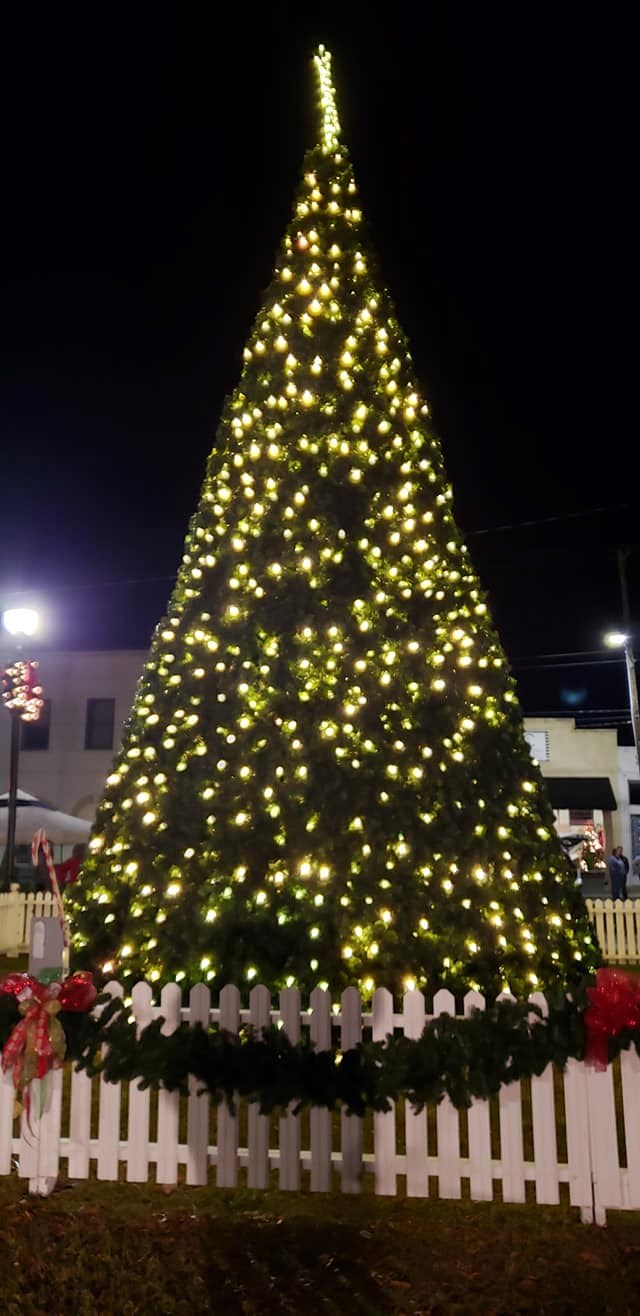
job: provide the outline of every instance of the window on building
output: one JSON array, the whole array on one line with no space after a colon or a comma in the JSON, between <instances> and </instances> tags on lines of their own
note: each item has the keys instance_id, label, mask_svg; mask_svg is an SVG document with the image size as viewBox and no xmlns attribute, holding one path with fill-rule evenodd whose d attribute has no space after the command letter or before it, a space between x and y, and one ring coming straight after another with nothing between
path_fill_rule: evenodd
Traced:
<instances>
[{"instance_id":1,"label":"window on building","mask_svg":"<svg viewBox=\"0 0 640 1316\"><path fill-rule=\"evenodd\" d=\"M38 721L21 723L21 751L45 751L49 749L49 745L51 710L51 700L45 700Z\"/></svg>"},{"instance_id":2,"label":"window on building","mask_svg":"<svg viewBox=\"0 0 640 1316\"><path fill-rule=\"evenodd\" d=\"M93 698L87 700L85 740L85 750L109 750L113 748L115 702L114 698Z\"/></svg>"},{"instance_id":3,"label":"window on building","mask_svg":"<svg viewBox=\"0 0 640 1316\"><path fill-rule=\"evenodd\" d=\"M549 761L550 756L549 751L549 733L546 731L525 731L525 738L529 746L533 758L540 762Z\"/></svg>"},{"instance_id":4,"label":"window on building","mask_svg":"<svg viewBox=\"0 0 640 1316\"><path fill-rule=\"evenodd\" d=\"M593 810L570 809L569 812L569 822L572 827L582 827L586 826L593 827L594 825Z\"/></svg>"},{"instance_id":5,"label":"window on building","mask_svg":"<svg viewBox=\"0 0 640 1316\"><path fill-rule=\"evenodd\" d=\"M629 787L629 803L632 805L640 805L640 781L629 781L628 785Z\"/></svg>"}]
</instances>

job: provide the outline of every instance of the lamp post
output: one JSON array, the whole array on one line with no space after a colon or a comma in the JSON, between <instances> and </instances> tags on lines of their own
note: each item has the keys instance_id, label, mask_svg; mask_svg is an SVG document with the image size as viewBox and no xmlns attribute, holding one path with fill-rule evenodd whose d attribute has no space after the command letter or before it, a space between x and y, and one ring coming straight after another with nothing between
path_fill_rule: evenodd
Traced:
<instances>
[{"instance_id":1,"label":"lamp post","mask_svg":"<svg viewBox=\"0 0 640 1316\"><path fill-rule=\"evenodd\" d=\"M626 665L630 709L637 765L640 772L640 710L633 644L629 598L625 567L628 550L618 549L617 553L622 605L623 620L625 628L624 632L610 632L603 638L609 647L623 648Z\"/></svg>"},{"instance_id":2,"label":"lamp post","mask_svg":"<svg viewBox=\"0 0 640 1316\"><path fill-rule=\"evenodd\" d=\"M11 725L6 857L8 881L12 879L14 874L18 779L21 720L36 720L42 707L41 689L33 680L34 663L24 662L19 656L6 670L3 676L3 700L9 712ZM14 608L3 612L2 623L5 629L15 639L17 651L20 655L24 639L36 633L39 619L36 611L29 608Z\"/></svg>"}]
</instances>

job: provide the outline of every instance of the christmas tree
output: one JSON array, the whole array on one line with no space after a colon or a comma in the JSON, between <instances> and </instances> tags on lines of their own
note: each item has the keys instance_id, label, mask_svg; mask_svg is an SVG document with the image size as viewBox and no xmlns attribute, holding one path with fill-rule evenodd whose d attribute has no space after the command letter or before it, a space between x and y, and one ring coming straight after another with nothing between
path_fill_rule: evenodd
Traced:
<instances>
[{"instance_id":1,"label":"christmas tree","mask_svg":"<svg viewBox=\"0 0 640 1316\"><path fill-rule=\"evenodd\" d=\"M553 817L537 767L531 760L514 687L481 590L451 513L452 493L409 352L366 234L349 157L341 141L328 52L322 46L314 61L319 85L321 140L306 156L294 212L246 349L240 383L226 404L166 617L158 626L97 820L72 914L76 960L128 980L315 986L420 986L524 993L581 976L598 962L584 908L553 827Z\"/></svg>"}]
</instances>

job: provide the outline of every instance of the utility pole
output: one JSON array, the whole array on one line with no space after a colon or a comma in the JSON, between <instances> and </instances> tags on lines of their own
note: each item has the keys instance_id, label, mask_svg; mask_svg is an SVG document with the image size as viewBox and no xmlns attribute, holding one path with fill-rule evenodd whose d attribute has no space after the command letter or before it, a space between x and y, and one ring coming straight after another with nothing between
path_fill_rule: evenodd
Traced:
<instances>
[{"instance_id":1,"label":"utility pole","mask_svg":"<svg viewBox=\"0 0 640 1316\"><path fill-rule=\"evenodd\" d=\"M626 569L626 562L631 550L627 548L618 548L617 556L621 595L624 627L624 651L626 664L629 698L637 767L640 775L640 710L633 643L631 615Z\"/></svg>"}]
</instances>

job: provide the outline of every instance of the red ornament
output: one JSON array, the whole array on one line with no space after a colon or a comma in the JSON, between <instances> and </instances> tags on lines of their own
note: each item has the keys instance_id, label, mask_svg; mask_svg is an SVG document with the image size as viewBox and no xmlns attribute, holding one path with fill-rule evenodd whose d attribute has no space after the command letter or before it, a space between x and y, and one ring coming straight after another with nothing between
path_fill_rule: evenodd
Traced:
<instances>
[{"instance_id":1,"label":"red ornament","mask_svg":"<svg viewBox=\"0 0 640 1316\"><path fill-rule=\"evenodd\" d=\"M587 1030L587 1043L584 1062L599 1070L606 1070L608 1062L608 1039L625 1030L640 1030L640 978L615 968L602 968L597 971L595 987L587 989L589 1004L584 1017Z\"/></svg>"}]
</instances>

